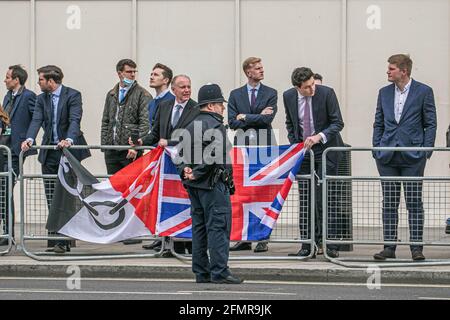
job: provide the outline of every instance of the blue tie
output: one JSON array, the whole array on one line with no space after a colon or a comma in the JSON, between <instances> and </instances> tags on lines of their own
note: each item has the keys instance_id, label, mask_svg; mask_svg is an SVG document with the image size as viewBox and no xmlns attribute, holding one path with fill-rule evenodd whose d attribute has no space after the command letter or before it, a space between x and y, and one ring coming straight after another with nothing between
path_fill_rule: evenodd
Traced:
<instances>
[{"instance_id":1,"label":"blue tie","mask_svg":"<svg viewBox=\"0 0 450 320\"><path fill-rule=\"evenodd\" d=\"M119 103L122 103L125 97L125 96L126 89L125 88L121 88L119 94Z\"/></svg>"},{"instance_id":2,"label":"blue tie","mask_svg":"<svg viewBox=\"0 0 450 320\"><path fill-rule=\"evenodd\" d=\"M55 100L56 97L58 97L54 94L50 94L51 101L52 105L52 111L53 117L52 121L53 137L53 143L57 143L56 144L59 142L57 130L57 106Z\"/></svg>"},{"instance_id":3,"label":"blue tie","mask_svg":"<svg viewBox=\"0 0 450 320\"><path fill-rule=\"evenodd\" d=\"M180 119L182 106L178 104L178 105L175 106L175 110L176 109L173 119L172 126L174 129L177 124L179 120Z\"/></svg>"}]
</instances>

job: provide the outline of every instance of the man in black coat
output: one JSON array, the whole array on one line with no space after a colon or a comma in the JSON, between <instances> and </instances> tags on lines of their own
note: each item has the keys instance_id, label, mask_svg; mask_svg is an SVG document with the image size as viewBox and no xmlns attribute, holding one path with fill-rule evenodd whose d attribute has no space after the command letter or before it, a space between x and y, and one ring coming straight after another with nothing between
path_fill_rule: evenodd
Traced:
<instances>
[{"instance_id":1,"label":"man in black coat","mask_svg":"<svg viewBox=\"0 0 450 320\"><path fill-rule=\"evenodd\" d=\"M283 97L286 116L286 126L290 143L297 143L304 142L304 146L314 152L315 166L316 173L320 176L322 175L322 153L327 147L344 146L340 133L344 126L337 98L333 89L322 85L315 85L314 80L314 73L308 68L303 67L294 69L291 80L294 87L284 92ZM302 239L308 239L310 234L309 227L310 213L309 196L304 192L305 186L300 180L299 184L300 200L300 233ZM320 249L322 237L322 188L315 183L315 193L316 197L315 208L315 240ZM327 155L327 174L336 175L341 153L332 152ZM310 159L308 151L301 167L299 174L310 174ZM301 250L294 255L301 256L314 256L316 252L311 252L310 244L303 244ZM338 247L330 245L327 249L327 254L333 258L338 257ZM329 215L329 235L333 236L335 223L331 221L336 215Z\"/></svg>"}]
</instances>

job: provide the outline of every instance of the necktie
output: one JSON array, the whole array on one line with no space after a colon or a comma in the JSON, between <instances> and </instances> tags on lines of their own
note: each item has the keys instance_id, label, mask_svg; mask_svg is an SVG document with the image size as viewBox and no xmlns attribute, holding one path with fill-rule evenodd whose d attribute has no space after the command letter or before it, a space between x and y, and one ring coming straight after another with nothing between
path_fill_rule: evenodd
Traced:
<instances>
[{"instance_id":1,"label":"necktie","mask_svg":"<svg viewBox=\"0 0 450 320\"><path fill-rule=\"evenodd\" d=\"M182 107L181 105L176 105L175 108L176 109L173 119L172 123L172 127L175 127L177 124L181 115L181 111Z\"/></svg>"},{"instance_id":2,"label":"necktie","mask_svg":"<svg viewBox=\"0 0 450 320\"><path fill-rule=\"evenodd\" d=\"M54 94L50 94L50 98L52 106L52 116L53 114L52 121L53 137L53 141L54 143L58 143L59 142L57 130L57 106L55 102L55 100L56 96Z\"/></svg>"},{"instance_id":3,"label":"necktie","mask_svg":"<svg viewBox=\"0 0 450 320\"><path fill-rule=\"evenodd\" d=\"M304 140L312 134L311 125L311 112L309 104L308 99L307 97L304 97L305 101L304 111L303 124L303 138Z\"/></svg>"},{"instance_id":4,"label":"necktie","mask_svg":"<svg viewBox=\"0 0 450 320\"><path fill-rule=\"evenodd\" d=\"M119 103L122 103L125 97L125 93L126 89L125 88L121 88L119 92Z\"/></svg>"},{"instance_id":5,"label":"necktie","mask_svg":"<svg viewBox=\"0 0 450 320\"><path fill-rule=\"evenodd\" d=\"M5 111L6 111L8 115L10 115L12 110L14 106L14 102L16 97L15 95L11 94L10 100L6 107L5 106Z\"/></svg>"},{"instance_id":6,"label":"necktie","mask_svg":"<svg viewBox=\"0 0 450 320\"><path fill-rule=\"evenodd\" d=\"M251 100L250 105L252 112L253 112L256 106L256 90L258 90L254 88L252 89L251 90Z\"/></svg>"}]
</instances>

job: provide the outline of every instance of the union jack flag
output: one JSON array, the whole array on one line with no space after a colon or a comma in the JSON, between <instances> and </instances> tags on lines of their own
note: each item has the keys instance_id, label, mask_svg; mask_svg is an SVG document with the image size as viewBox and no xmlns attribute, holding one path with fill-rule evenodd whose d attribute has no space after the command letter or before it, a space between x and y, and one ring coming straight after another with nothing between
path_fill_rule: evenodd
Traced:
<instances>
[{"instance_id":1,"label":"union jack flag","mask_svg":"<svg viewBox=\"0 0 450 320\"><path fill-rule=\"evenodd\" d=\"M303 144L295 144L290 146L242 147L234 147L232 151L233 173L236 190L235 194L231 197L232 207L232 219L231 240L260 240L267 239L274 227L302 161L304 155ZM159 201L157 211L156 233L162 236L170 236L182 238L192 238L190 210L190 201L168 152L167 151L161 164L159 186Z\"/></svg>"}]
</instances>

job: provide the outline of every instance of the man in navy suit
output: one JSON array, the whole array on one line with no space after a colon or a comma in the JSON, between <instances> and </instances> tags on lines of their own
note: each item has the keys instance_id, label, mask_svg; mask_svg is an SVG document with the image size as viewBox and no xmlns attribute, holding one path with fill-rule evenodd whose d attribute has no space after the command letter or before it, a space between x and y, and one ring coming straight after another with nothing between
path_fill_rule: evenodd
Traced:
<instances>
[{"instance_id":1,"label":"man in navy suit","mask_svg":"<svg viewBox=\"0 0 450 320\"><path fill-rule=\"evenodd\" d=\"M277 111L277 91L261 83L264 78L264 69L260 58L254 57L249 57L243 63L243 70L248 79L247 84L232 91L228 101L228 120L230 128L236 131L234 142L235 145L274 145L276 142L271 125ZM232 251L243 250L251 250L251 242L239 242L229 249ZM264 252L268 250L267 242L259 242L253 252Z\"/></svg>"},{"instance_id":2,"label":"man in navy suit","mask_svg":"<svg viewBox=\"0 0 450 320\"><path fill-rule=\"evenodd\" d=\"M173 73L171 69L167 66L158 62L153 68L150 77L150 87L156 90L156 97L149 102L148 109L150 129L149 132L151 132L158 112L159 106L161 102L167 100L174 99L175 97L170 90L169 87L173 77Z\"/></svg>"},{"instance_id":3,"label":"man in navy suit","mask_svg":"<svg viewBox=\"0 0 450 320\"><path fill-rule=\"evenodd\" d=\"M437 124L436 119L436 110L432 88L416 81L411 78L412 61L408 55L399 54L391 56L388 60L388 81L393 83L379 90L373 133L373 147L433 147L435 142ZM427 158L431 158L431 152L426 153L414 151L410 152L379 151L373 153L380 176L392 176L423 177ZM406 206L409 213L410 242L421 242L423 238L424 213L422 199L422 181L403 182ZM383 217L384 241L397 241L398 209L400 198L401 182L393 182L387 181L382 183L383 195ZM385 245L383 251L374 255L374 259L381 260L388 258L395 258L396 245ZM417 261L424 260L423 247L419 245L410 245L412 258Z\"/></svg>"},{"instance_id":4,"label":"man in navy suit","mask_svg":"<svg viewBox=\"0 0 450 320\"><path fill-rule=\"evenodd\" d=\"M26 133L32 118L36 99L36 94L25 87L28 76L27 72L19 65L9 66L4 82L8 91L3 100L3 106L10 119L10 126L5 126L0 121L0 129L2 134L10 135L10 145L8 146L11 150L12 155L13 183L13 188L19 173L19 155L21 151L21 144L25 139ZM8 171L8 163L4 160L2 171ZM12 197L12 204L13 220L12 225L14 226L14 200ZM30 150L25 156L36 154L37 150ZM8 215L6 215L6 232L8 232ZM4 201L6 208L3 212L8 212L8 202ZM12 232L14 238L14 227ZM0 245L4 244L0 240Z\"/></svg>"},{"instance_id":5,"label":"man in navy suit","mask_svg":"<svg viewBox=\"0 0 450 320\"><path fill-rule=\"evenodd\" d=\"M294 87L282 93L286 116L286 126L290 144L304 142L304 146L314 152L314 164L317 175L322 176L322 152L329 147L344 146L340 133L344 126L337 97L333 89L326 86L315 84L314 74L310 68L302 67L294 69L291 78ZM309 238L310 205L308 192L304 192L305 188L304 181L299 181L300 215L300 233L303 240ZM315 241L321 248L322 232L322 188L315 183ZM341 153L329 152L326 165L328 175L336 175ZM328 212L329 222L329 236L333 237L335 234L337 213ZM303 244L301 249L295 254L289 255L302 256L315 256L315 252L311 252L310 244ZM308 152L303 160L299 174L310 174L310 159ZM330 244L327 249L328 256L335 258L339 256L338 247ZM312 188L310 184L308 189Z\"/></svg>"},{"instance_id":6,"label":"man in navy suit","mask_svg":"<svg viewBox=\"0 0 450 320\"><path fill-rule=\"evenodd\" d=\"M87 145L80 127L82 115L82 100L81 93L76 90L62 85L62 81L64 76L62 70L56 66L50 65L37 69L39 77L38 83L43 93L38 96L31 123L26 134L27 139L23 142L21 147L23 151L28 151L35 139L41 126L44 130L42 145L54 145L56 150L40 150L38 159L42 166L42 174L57 174L62 153L60 148L65 148L74 145ZM44 184L48 207L50 208L51 203L55 186L55 179L44 179ZM75 149L70 152L80 161L90 156L89 150L85 149ZM68 242L58 241L55 246L54 252L59 253L64 253L68 248Z\"/></svg>"}]
</instances>

